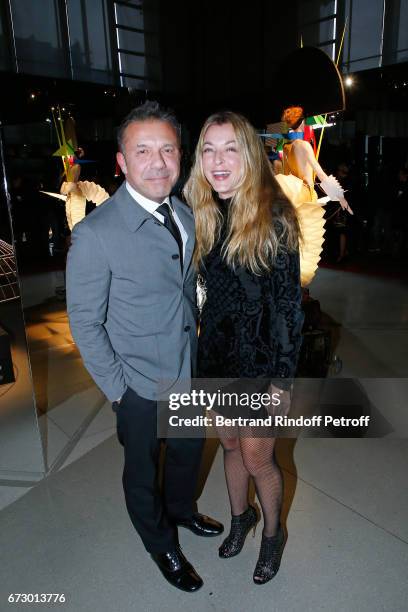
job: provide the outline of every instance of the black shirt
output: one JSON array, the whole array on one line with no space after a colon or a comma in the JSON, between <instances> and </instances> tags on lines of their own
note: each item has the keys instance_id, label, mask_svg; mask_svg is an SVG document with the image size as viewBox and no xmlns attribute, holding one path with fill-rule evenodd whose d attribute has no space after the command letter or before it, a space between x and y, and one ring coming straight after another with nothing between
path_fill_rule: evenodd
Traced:
<instances>
[{"instance_id":1,"label":"black shirt","mask_svg":"<svg viewBox=\"0 0 408 612\"><path fill-rule=\"evenodd\" d=\"M200 272L200 282L207 296L201 315L198 355L198 371L200 377L243 378L271 377L290 378L294 376L301 342L301 332L303 321L303 313L301 309L301 297L299 259L298 252L279 251L271 272L256 275L246 268L238 266L234 269L227 264L221 253L226 234L226 222L230 200L222 200L220 205L224 218L220 239L206 258Z\"/></svg>"}]
</instances>

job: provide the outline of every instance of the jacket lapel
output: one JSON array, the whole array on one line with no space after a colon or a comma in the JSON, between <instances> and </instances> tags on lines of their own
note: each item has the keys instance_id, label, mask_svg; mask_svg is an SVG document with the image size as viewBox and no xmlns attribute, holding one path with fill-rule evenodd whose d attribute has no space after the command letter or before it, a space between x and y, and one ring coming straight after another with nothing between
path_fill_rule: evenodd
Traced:
<instances>
[{"instance_id":1,"label":"jacket lapel","mask_svg":"<svg viewBox=\"0 0 408 612\"><path fill-rule=\"evenodd\" d=\"M127 225L132 232L134 232L147 220L151 218L151 214L135 201L126 188L125 180L112 197L112 199L118 200L117 201L119 209Z\"/></svg>"}]
</instances>

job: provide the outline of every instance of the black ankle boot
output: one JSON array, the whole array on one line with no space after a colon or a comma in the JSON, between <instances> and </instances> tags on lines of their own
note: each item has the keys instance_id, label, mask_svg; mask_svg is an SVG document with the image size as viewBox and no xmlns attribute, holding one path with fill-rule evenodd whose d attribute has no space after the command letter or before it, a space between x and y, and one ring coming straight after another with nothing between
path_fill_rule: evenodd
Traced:
<instances>
[{"instance_id":1,"label":"black ankle boot","mask_svg":"<svg viewBox=\"0 0 408 612\"><path fill-rule=\"evenodd\" d=\"M245 539L251 528L254 528L254 536L258 518L257 511L251 504L244 513L236 516L232 515L230 533L220 546L219 551L219 556L223 558L229 558L238 554L242 549Z\"/></svg>"},{"instance_id":2,"label":"black ankle boot","mask_svg":"<svg viewBox=\"0 0 408 612\"><path fill-rule=\"evenodd\" d=\"M258 560L254 571L253 578L255 584L264 584L273 578L277 573L279 569L283 551L284 537L284 532L281 526L279 526L278 532L275 536L269 537L262 536L260 552Z\"/></svg>"}]
</instances>

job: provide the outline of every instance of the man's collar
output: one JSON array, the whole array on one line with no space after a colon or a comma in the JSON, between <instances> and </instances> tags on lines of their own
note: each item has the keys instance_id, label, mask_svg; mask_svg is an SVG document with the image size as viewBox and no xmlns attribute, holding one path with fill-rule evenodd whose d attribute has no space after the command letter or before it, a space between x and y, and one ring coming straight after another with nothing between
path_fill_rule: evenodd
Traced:
<instances>
[{"instance_id":1,"label":"man's collar","mask_svg":"<svg viewBox=\"0 0 408 612\"><path fill-rule=\"evenodd\" d=\"M136 202L146 210L150 213L153 214L162 203L165 203L170 205L170 197L163 198L163 202L159 203L156 202L147 198L138 192L126 181L126 188L129 193Z\"/></svg>"},{"instance_id":2,"label":"man's collar","mask_svg":"<svg viewBox=\"0 0 408 612\"><path fill-rule=\"evenodd\" d=\"M112 197L116 203L127 225L131 231L136 231L147 221L152 219L152 214L140 205L136 203L134 199L126 187L126 181L124 181ZM177 197L173 197L170 205L180 219L189 236L189 240L187 246L187 250L191 244L192 239L194 243L194 220L193 213L190 207L180 201Z\"/></svg>"}]
</instances>

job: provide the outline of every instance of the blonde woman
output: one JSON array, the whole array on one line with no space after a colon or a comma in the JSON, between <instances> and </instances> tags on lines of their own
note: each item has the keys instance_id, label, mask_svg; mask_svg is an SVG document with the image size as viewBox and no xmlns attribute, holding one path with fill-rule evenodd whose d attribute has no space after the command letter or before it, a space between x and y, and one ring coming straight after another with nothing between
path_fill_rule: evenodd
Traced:
<instances>
[{"instance_id":1,"label":"blonde woman","mask_svg":"<svg viewBox=\"0 0 408 612\"><path fill-rule=\"evenodd\" d=\"M300 232L294 207L284 195L272 173L263 147L252 126L243 116L230 112L222 112L209 117L202 128L190 177L185 188L185 196L194 212L196 224L196 244L194 260L204 284L206 299L202 311L199 344L199 376L204 377L243 378L264 378L273 392L278 392L284 405L289 403L290 378L294 376L301 341L302 315L298 248ZM220 558L228 558L240 553L248 533L258 520L255 508L248 503L249 478L253 477L264 520L261 548L253 576L255 584L264 584L278 572L285 535L279 520L282 500L282 477L274 456L275 439L271 437L220 436L224 452L225 471L232 515L230 532L219 549ZM270 378L280 380L279 386L270 385Z\"/></svg>"}]
</instances>

